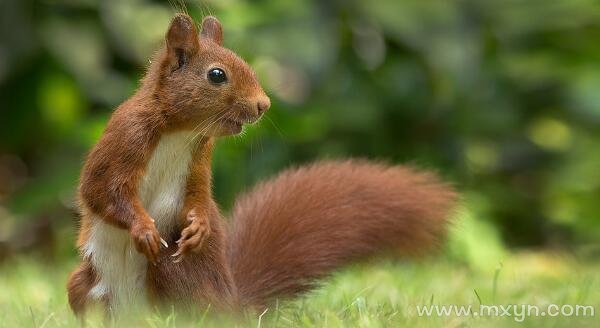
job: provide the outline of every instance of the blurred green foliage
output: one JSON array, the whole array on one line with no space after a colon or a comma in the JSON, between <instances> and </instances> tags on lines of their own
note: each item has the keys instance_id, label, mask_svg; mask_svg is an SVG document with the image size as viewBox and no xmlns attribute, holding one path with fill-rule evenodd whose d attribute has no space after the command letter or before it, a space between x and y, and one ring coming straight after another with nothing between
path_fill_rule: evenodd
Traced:
<instances>
[{"instance_id":1,"label":"blurred green foliage","mask_svg":"<svg viewBox=\"0 0 600 328\"><path fill-rule=\"evenodd\" d=\"M504 245L519 246L585 245L597 242L600 230L600 4L594 0L522 0L492 1L402 0L355 1L245 0L172 2L141 0L5 0L0 5L0 241L14 238L20 226L42 220L59 239L74 235L73 199L79 170L85 154L100 135L111 111L134 91L151 54L161 44L167 24L175 11L187 10L198 21L205 14L217 15L225 27L225 45L241 55L255 68L274 105L259 125L248 128L244 135L220 141L214 156L215 195L226 210L237 194L258 181L286 167L322 158L365 157L435 169L464 192L466 218L459 228L466 236L457 248L476 249L484 239L494 254L501 253Z\"/></svg>"}]
</instances>

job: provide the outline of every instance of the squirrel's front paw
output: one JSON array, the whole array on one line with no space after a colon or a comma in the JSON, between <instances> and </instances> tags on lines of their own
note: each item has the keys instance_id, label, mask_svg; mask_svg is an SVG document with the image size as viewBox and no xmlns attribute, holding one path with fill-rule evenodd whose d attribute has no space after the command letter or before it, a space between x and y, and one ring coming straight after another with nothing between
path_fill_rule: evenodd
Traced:
<instances>
[{"instance_id":1,"label":"squirrel's front paw","mask_svg":"<svg viewBox=\"0 0 600 328\"><path fill-rule=\"evenodd\" d=\"M178 245L178 251L171 256L177 258L173 261L176 263L180 262L188 252L197 252L201 249L204 242L210 233L210 227L207 216L198 216L195 210L191 210L187 216L187 220L191 223L182 231L180 239L176 242Z\"/></svg>"},{"instance_id":2,"label":"squirrel's front paw","mask_svg":"<svg viewBox=\"0 0 600 328\"><path fill-rule=\"evenodd\" d=\"M135 220L132 225L130 231L136 250L146 256L148 260L154 264L156 264L160 246L160 243L164 243L160 236L158 231L153 221L148 219L149 220Z\"/></svg>"}]
</instances>

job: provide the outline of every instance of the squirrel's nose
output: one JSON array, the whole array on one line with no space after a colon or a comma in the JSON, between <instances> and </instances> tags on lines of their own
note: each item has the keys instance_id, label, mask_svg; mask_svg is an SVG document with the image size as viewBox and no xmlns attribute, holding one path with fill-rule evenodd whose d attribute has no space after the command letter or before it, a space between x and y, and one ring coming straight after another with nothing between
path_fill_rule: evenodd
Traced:
<instances>
[{"instance_id":1,"label":"squirrel's nose","mask_svg":"<svg viewBox=\"0 0 600 328\"><path fill-rule=\"evenodd\" d=\"M269 97L265 96L261 96L257 101L257 106L259 116L269 109L270 105L271 105Z\"/></svg>"}]
</instances>

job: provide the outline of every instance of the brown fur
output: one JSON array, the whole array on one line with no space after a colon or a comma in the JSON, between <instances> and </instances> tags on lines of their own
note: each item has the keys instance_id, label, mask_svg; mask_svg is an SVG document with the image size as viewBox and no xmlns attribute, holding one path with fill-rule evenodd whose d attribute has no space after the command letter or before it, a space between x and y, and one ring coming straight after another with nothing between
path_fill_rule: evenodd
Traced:
<instances>
[{"instance_id":1,"label":"brown fur","mask_svg":"<svg viewBox=\"0 0 600 328\"><path fill-rule=\"evenodd\" d=\"M235 287L229 269L226 264L225 250L226 246L224 240L225 230L222 218L214 205L209 211L211 231L206 240L203 244L201 250L190 254L182 261L178 263L171 262L176 249L173 247L161 250L157 266L150 266L147 278L148 286L153 303L157 305L176 304L181 308L188 310L193 308L210 304L217 309L226 310L233 309L236 297ZM175 235L169 239L173 240L179 236Z\"/></svg>"},{"instance_id":2,"label":"brown fur","mask_svg":"<svg viewBox=\"0 0 600 328\"><path fill-rule=\"evenodd\" d=\"M82 261L82 263L70 274L67 287L69 303L75 313L83 313L90 304L88 297L89 290L98 282L98 278L93 268L90 263L86 261Z\"/></svg>"},{"instance_id":3,"label":"brown fur","mask_svg":"<svg viewBox=\"0 0 600 328\"><path fill-rule=\"evenodd\" d=\"M270 182L263 183L235 205L231 230L226 228L211 193L211 156L214 137L240 133L242 123L255 122L270 105L251 68L231 51L221 47L223 37L220 23L213 17L204 18L200 36L191 18L179 13L173 20L166 35L165 46L156 55L139 90L114 112L102 137L89 154L82 172L79 192L81 223L78 245L80 249L89 241L92 220L98 219L129 232L137 250L145 255L150 262L146 277L149 296L156 304L174 303L186 308L209 303L223 309L263 305L275 298L293 296L314 286L315 281L348 262L394 249L410 252L424 251L434 245L445 232L448 212L453 204L455 193L431 174L401 167L392 167L364 162L326 162L286 172ZM172 219L175 228L172 235L161 236L136 193L148 163L162 136L182 130L192 130L198 137L187 177L185 197L181 213ZM100 280L91 263L85 259L70 277L68 285L69 301L74 312L82 313L88 303L89 290ZM216 85L208 81L206 72L215 66L225 71L229 79L226 84ZM160 247L161 237L172 247Z\"/></svg>"},{"instance_id":4,"label":"brown fur","mask_svg":"<svg viewBox=\"0 0 600 328\"><path fill-rule=\"evenodd\" d=\"M241 197L234 207L232 229L229 241L228 258L242 305L263 305L276 298L291 297L312 288L317 280L349 262L390 251L396 251L406 254L423 253L436 245L444 235L448 224L448 216L456 197L452 189L437 180L433 174L399 166L389 166L361 161L331 161L286 171L274 179L258 186L249 194Z\"/></svg>"}]
</instances>

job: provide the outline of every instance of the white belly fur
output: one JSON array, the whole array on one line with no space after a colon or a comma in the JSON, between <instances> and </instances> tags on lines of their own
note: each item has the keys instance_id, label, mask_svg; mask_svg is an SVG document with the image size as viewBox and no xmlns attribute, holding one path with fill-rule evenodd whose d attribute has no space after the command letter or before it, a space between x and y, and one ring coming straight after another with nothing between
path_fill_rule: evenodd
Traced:
<instances>
[{"instance_id":1,"label":"white belly fur","mask_svg":"<svg viewBox=\"0 0 600 328\"><path fill-rule=\"evenodd\" d=\"M84 256L90 260L101 280L90 292L90 298L99 299L108 296L111 310L122 308L141 307L146 305L146 272L148 263L145 257L136 251L128 231L108 225L98 218L93 218L90 236L83 249ZM148 163L145 174L138 188L138 194L146 210L154 220L162 237L169 234L183 205L187 177L192 156L192 149L195 143L190 141L193 136L190 132L178 132L162 136Z\"/></svg>"}]
</instances>

